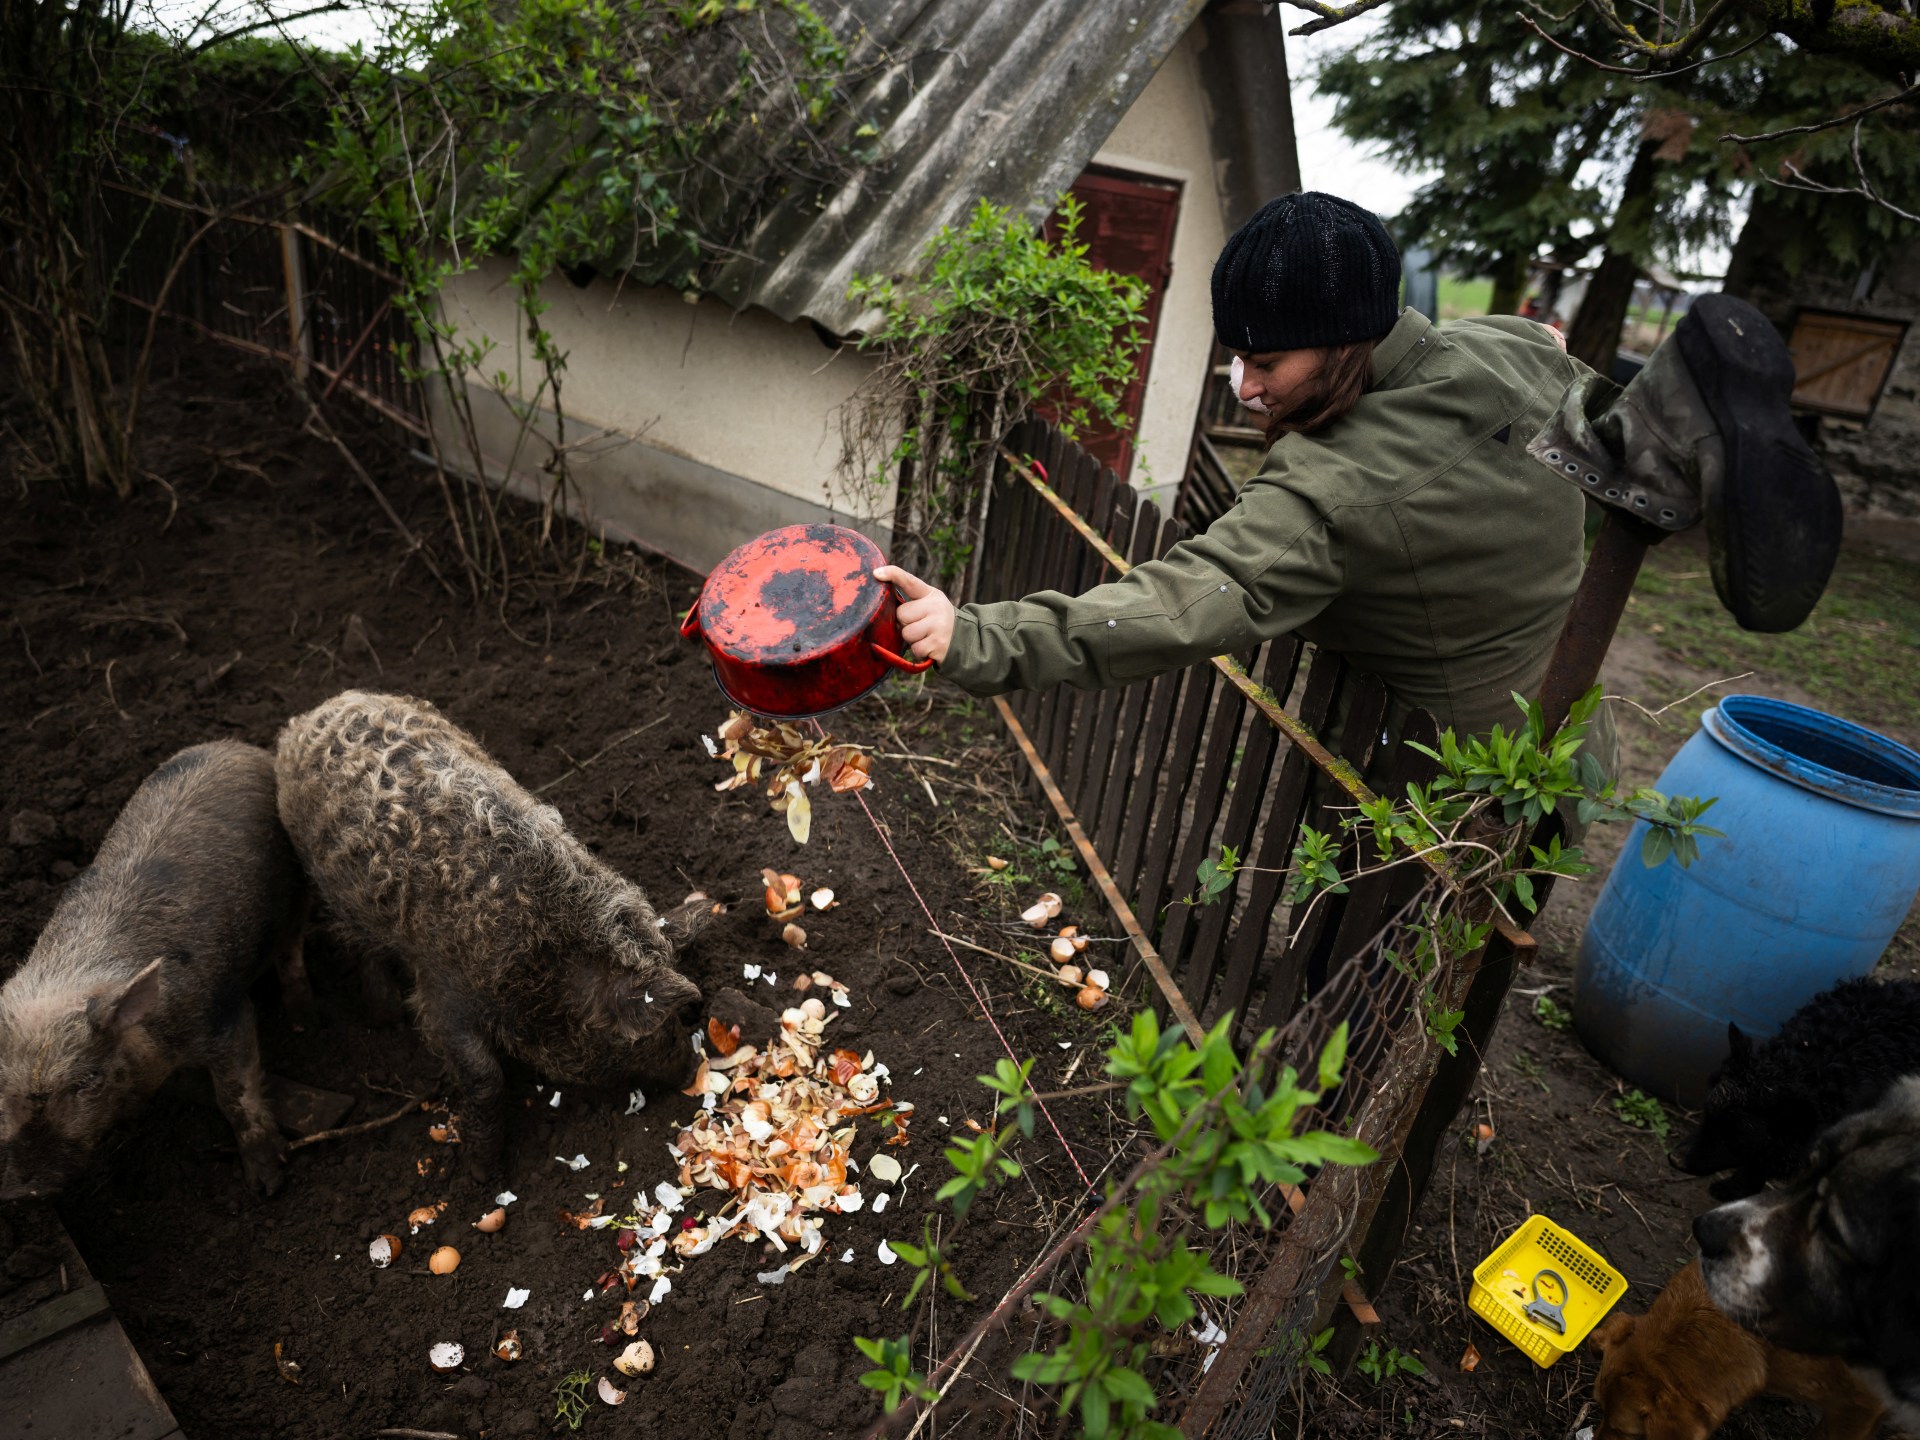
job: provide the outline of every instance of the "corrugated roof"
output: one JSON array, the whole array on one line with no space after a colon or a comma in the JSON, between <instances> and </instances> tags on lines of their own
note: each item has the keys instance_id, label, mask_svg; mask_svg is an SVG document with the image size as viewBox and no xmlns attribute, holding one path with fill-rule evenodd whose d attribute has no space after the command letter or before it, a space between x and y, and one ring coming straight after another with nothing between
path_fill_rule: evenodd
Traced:
<instances>
[{"instance_id":1,"label":"corrugated roof","mask_svg":"<svg viewBox=\"0 0 1920 1440\"><path fill-rule=\"evenodd\" d=\"M852 99L851 112L878 129L876 161L831 192L792 188L765 208L740 254L720 267L707 287L739 308L759 305L788 320L811 319L839 334L860 328L861 310L846 297L848 281L857 273L908 273L941 226L958 223L982 197L1040 220L1084 169L1205 5L1204 0L829 0L817 8L859 49L882 60Z\"/></svg>"}]
</instances>

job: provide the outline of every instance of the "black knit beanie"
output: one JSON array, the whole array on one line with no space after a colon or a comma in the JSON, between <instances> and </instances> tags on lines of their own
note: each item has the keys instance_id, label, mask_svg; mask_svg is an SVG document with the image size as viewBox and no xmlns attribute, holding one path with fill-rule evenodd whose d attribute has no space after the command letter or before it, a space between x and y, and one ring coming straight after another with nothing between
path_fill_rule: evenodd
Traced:
<instances>
[{"instance_id":1,"label":"black knit beanie","mask_svg":"<svg viewBox=\"0 0 1920 1440\"><path fill-rule=\"evenodd\" d=\"M1401 270L1398 248L1374 214L1342 198L1319 192L1299 192L1270 201L1230 237L1216 261L1211 282L1214 326L1219 342L1228 349L1256 353L1336 345L1376 338L1390 330L1398 319Z\"/></svg>"}]
</instances>

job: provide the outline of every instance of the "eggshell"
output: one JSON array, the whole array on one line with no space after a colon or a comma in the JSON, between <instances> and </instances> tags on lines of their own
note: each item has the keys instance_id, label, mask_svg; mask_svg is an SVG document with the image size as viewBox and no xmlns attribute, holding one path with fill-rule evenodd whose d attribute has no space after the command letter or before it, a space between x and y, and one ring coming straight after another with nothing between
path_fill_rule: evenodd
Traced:
<instances>
[{"instance_id":1,"label":"eggshell","mask_svg":"<svg viewBox=\"0 0 1920 1440\"><path fill-rule=\"evenodd\" d=\"M449 1372L457 1369L465 1362L464 1347L458 1342L443 1341L432 1345L429 1354L429 1361L436 1371Z\"/></svg>"},{"instance_id":2,"label":"eggshell","mask_svg":"<svg viewBox=\"0 0 1920 1440\"><path fill-rule=\"evenodd\" d=\"M449 1275L459 1267L461 1260L459 1252L451 1246L441 1246L432 1252L428 1260L428 1269L436 1275Z\"/></svg>"},{"instance_id":3,"label":"eggshell","mask_svg":"<svg viewBox=\"0 0 1920 1440\"><path fill-rule=\"evenodd\" d=\"M496 1233L504 1227L507 1217L507 1213L504 1207L498 1207L483 1215L472 1227L484 1233Z\"/></svg>"},{"instance_id":4,"label":"eggshell","mask_svg":"<svg viewBox=\"0 0 1920 1440\"><path fill-rule=\"evenodd\" d=\"M644 1340L637 1340L626 1347L613 1364L622 1375L636 1376L648 1373L655 1367L655 1355L650 1343Z\"/></svg>"},{"instance_id":5,"label":"eggshell","mask_svg":"<svg viewBox=\"0 0 1920 1440\"><path fill-rule=\"evenodd\" d=\"M1109 997L1106 990L1090 985L1079 991L1076 997L1077 1004L1084 1010L1092 1011L1103 1007L1108 1003Z\"/></svg>"},{"instance_id":6,"label":"eggshell","mask_svg":"<svg viewBox=\"0 0 1920 1440\"><path fill-rule=\"evenodd\" d=\"M389 1234L382 1234L369 1243L369 1260L377 1268L386 1268L402 1254L403 1244L399 1237Z\"/></svg>"}]
</instances>

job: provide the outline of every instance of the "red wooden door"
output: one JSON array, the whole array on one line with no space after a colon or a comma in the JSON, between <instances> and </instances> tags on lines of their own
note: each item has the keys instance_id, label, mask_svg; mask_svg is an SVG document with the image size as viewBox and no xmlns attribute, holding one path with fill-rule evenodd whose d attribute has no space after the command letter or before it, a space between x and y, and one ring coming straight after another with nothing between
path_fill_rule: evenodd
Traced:
<instances>
[{"instance_id":1,"label":"red wooden door","mask_svg":"<svg viewBox=\"0 0 1920 1440\"><path fill-rule=\"evenodd\" d=\"M1128 477L1137 429L1140 420L1161 303L1170 274L1171 247L1181 194L1179 182L1091 169L1076 182L1070 192L1083 208L1078 241L1088 247L1087 259L1095 268L1137 276L1146 282L1149 290L1142 318L1142 345L1121 407L1133 424L1126 432L1103 430L1081 436L1081 444L1124 479ZM1058 214L1045 225L1048 239L1058 238Z\"/></svg>"}]
</instances>

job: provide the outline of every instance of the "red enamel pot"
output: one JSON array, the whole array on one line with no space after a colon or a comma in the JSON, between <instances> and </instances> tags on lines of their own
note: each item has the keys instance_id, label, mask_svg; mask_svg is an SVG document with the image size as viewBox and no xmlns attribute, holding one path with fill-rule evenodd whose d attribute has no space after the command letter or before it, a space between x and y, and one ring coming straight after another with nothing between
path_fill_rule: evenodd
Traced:
<instances>
[{"instance_id":1,"label":"red enamel pot","mask_svg":"<svg viewBox=\"0 0 1920 1440\"><path fill-rule=\"evenodd\" d=\"M906 659L892 588L874 579L873 570L886 562L877 547L858 531L825 523L784 527L762 535L733 551L712 571L680 631L689 638L698 636L707 647L718 687L734 706L768 718L802 719L832 711L866 695L894 671L922 672L933 663Z\"/></svg>"}]
</instances>

